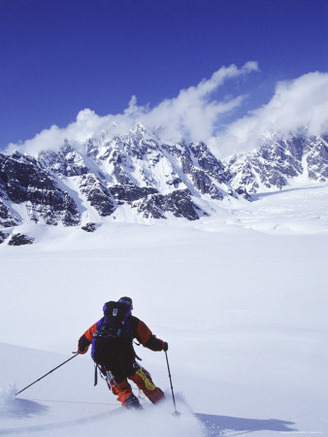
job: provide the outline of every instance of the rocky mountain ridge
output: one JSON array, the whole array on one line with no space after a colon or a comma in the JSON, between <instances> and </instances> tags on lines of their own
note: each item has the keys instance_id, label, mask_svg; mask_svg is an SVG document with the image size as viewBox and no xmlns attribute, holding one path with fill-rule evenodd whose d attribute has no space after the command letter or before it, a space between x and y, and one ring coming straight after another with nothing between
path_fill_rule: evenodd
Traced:
<instances>
[{"instance_id":1,"label":"rocky mountain ridge","mask_svg":"<svg viewBox=\"0 0 328 437\"><path fill-rule=\"evenodd\" d=\"M110 219L127 220L131 218L150 219L181 218L196 220L205 215L209 215L223 202L240 198L256 202L257 195L263 191L278 190L289 184L292 179L303 176L304 180L323 182L328 179L328 136L318 137L291 134L286 138L268 140L255 151L222 161L216 158L205 143L188 143L183 141L175 144L165 144L155 135L146 131L142 125L138 125L126 135L112 137L106 136L90 138L84 143L73 147L67 140L57 151L45 151L34 157L16 152L10 155L0 154L0 241L5 239L15 226L24 223L34 223L50 225L80 226L86 230L96 229L95 224Z\"/></svg>"}]
</instances>

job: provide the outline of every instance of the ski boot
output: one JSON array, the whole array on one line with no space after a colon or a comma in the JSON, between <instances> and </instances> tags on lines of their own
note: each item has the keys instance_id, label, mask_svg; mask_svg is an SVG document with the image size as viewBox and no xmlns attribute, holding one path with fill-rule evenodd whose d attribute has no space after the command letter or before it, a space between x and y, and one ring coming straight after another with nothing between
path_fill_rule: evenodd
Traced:
<instances>
[{"instance_id":1,"label":"ski boot","mask_svg":"<svg viewBox=\"0 0 328 437\"><path fill-rule=\"evenodd\" d=\"M133 394L126 398L124 402L124 406L129 409L142 409L142 407L137 397Z\"/></svg>"}]
</instances>

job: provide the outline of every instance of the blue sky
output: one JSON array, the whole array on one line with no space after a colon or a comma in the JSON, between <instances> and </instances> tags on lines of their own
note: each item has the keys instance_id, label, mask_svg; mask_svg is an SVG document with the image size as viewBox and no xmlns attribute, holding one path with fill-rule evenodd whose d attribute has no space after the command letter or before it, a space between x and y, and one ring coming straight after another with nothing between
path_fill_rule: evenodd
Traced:
<instances>
[{"instance_id":1,"label":"blue sky","mask_svg":"<svg viewBox=\"0 0 328 437\"><path fill-rule=\"evenodd\" d=\"M328 73L327 41L328 30L328 0L91 0L0 0L0 63L0 149L5 148L10 141L17 144L33 137L42 130L54 125L63 128L74 121L79 111L89 108L99 116L124 113L132 96L136 96L139 109L155 108L167 99L174 99L182 91L196 86L203 80L209 80L220 68L234 65L241 70L249 61L257 62L251 73L237 75L212 91L211 98L223 102L247 94L247 98L235 105L210 127L219 126L244 116L248 110L267 104L274 95L277 82L297 79L311 72Z\"/></svg>"}]
</instances>

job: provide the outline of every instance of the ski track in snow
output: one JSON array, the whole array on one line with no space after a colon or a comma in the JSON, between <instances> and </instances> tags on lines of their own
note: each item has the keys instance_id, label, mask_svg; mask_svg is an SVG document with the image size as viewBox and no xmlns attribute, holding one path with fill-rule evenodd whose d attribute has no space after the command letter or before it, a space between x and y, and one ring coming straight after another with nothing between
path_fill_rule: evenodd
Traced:
<instances>
[{"instance_id":1,"label":"ski track in snow","mask_svg":"<svg viewBox=\"0 0 328 437\"><path fill-rule=\"evenodd\" d=\"M185 435L193 437L203 435L203 424L190 411L188 407L180 402L181 410L179 416L172 414L172 406L169 398L162 405L154 407L148 404L144 404L144 411L128 411L110 404L100 403L48 400L31 400L12 397L13 393L12 389L8 396L3 396L0 411L0 435L43 435L60 436L91 435L91 433L102 433L107 429L119 436L131 435L133 429L133 436L140 437L148 434L150 430L160 437L168 435L174 436ZM24 421L24 426L20 425L20 421Z\"/></svg>"}]
</instances>

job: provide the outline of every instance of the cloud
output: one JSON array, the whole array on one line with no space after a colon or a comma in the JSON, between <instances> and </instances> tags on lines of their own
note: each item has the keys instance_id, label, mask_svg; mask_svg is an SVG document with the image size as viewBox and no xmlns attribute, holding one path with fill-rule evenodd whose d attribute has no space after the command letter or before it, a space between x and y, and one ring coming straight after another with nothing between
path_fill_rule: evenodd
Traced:
<instances>
[{"instance_id":1,"label":"cloud","mask_svg":"<svg viewBox=\"0 0 328 437\"><path fill-rule=\"evenodd\" d=\"M92 136L99 136L108 134L113 135L125 133L138 123L142 123L149 130L160 130L162 139L166 141L178 141L182 138L194 141L207 141L213 134L214 128L219 117L241 105L245 97L241 96L218 100L214 97L218 89L224 85L228 80L232 80L240 76L246 76L259 69L256 62L249 62L240 68L234 65L220 68L208 79L202 80L199 84L180 91L176 97L163 100L160 104L153 108L148 105L144 106L138 106L136 96L132 97L127 108L120 114L110 114L106 116L100 116L90 109L85 109L79 112L75 121L62 129L56 126L52 126L36 135L33 139L25 141L19 148L23 151L36 155L40 150L56 149L63 144L66 138L71 144L78 144L84 142ZM8 151L15 149L18 145L10 144Z\"/></svg>"},{"instance_id":2,"label":"cloud","mask_svg":"<svg viewBox=\"0 0 328 437\"><path fill-rule=\"evenodd\" d=\"M307 127L309 134L318 135L328 132L328 73L315 72L306 74L296 79L277 83L275 92L268 104L250 112L245 116L227 126L224 131L217 132L217 127L224 120L224 116L242 105L246 97L242 95L226 98L224 94L224 86L227 82L259 70L256 62L249 62L240 68L234 65L220 68L208 79L204 79L197 85L181 90L176 97L164 100L153 108L148 105L139 106L136 97L132 97L127 107L122 113L99 116L93 110L85 109L79 112L75 121L64 128L52 126L21 145L10 145L8 152L18 148L22 151L35 155L42 150L57 149L67 140L73 145L78 146L91 137L103 138L107 139L113 136L126 133L138 123L142 123L147 129L159 132L163 141L178 141L182 139L207 142L217 156L223 158L233 154L253 150L266 135L274 133L284 135ZM223 96L218 98L219 90Z\"/></svg>"},{"instance_id":3,"label":"cloud","mask_svg":"<svg viewBox=\"0 0 328 437\"><path fill-rule=\"evenodd\" d=\"M268 104L251 112L246 116L229 125L225 132L213 137L209 140L209 144L216 148L221 156L253 150L266 135L271 134L285 135L291 132L296 132L300 129L307 129L309 135L321 135L328 132L328 73L313 72L304 75L294 80L279 82L276 87L274 95Z\"/></svg>"},{"instance_id":4,"label":"cloud","mask_svg":"<svg viewBox=\"0 0 328 437\"><path fill-rule=\"evenodd\" d=\"M133 115L134 120L142 122L145 126L154 129L160 127L162 135L164 135L166 140L171 141L178 140L182 137L188 140L199 141L201 140L206 141L212 134L217 120L220 115L230 111L241 104L244 98L242 95L225 101L219 101L213 98L213 94L228 80L242 75L246 75L254 71L258 71L258 67L256 62L248 62L240 70L234 65L227 67L223 67L216 71L210 79L201 81L197 86L192 86L179 92L178 96L172 99L167 99L163 101L156 107L150 110L146 107L138 107L135 100L130 104L129 113Z\"/></svg>"}]
</instances>

